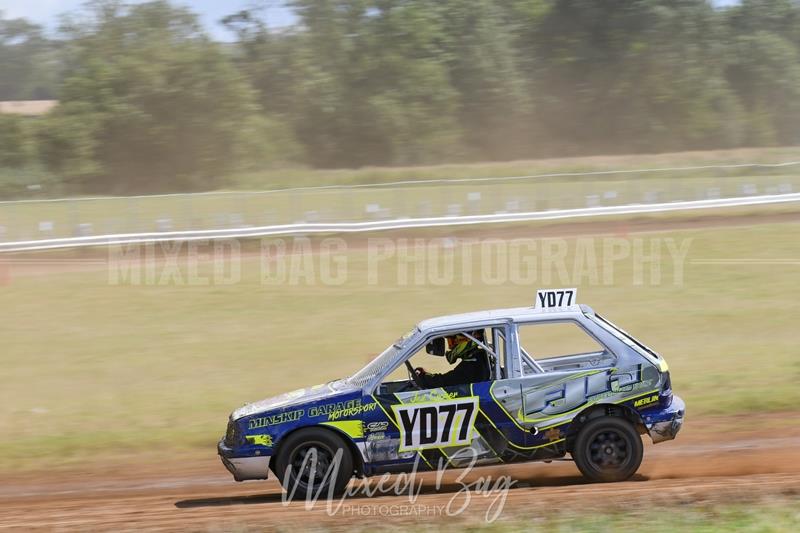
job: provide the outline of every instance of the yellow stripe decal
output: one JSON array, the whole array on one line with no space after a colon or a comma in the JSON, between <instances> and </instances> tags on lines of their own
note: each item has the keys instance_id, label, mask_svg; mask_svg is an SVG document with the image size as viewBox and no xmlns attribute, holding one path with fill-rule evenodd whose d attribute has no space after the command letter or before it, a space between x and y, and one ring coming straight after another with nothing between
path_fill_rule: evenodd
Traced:
<instances>
[{"instance_id":1,"label":"yellow stripe decal","mask_svg":"<svg viewBox=\"0 0 800 533\"><path fill-rule=\"evenodd\" d=\"M321 424L338 429L352 438L355 439L363 438L364 436L362 422L359 420L349 420L345 421L322 422Z\"/></svg>"},{"instance_id":2,"label":"yellow stripe decal","mask_svg":"<svg viewBox=\"0 0 800 533\"><path fill-rule=\"evenodd\" d=\"M649 395L653 395L659 392L659 389L653 389L653 390L632 396L630 396L624 399L613 402L615 404L619 404L634 400L636 400Z\"/></svg>"},{"instance_id":3,"label":"yellow stripe decal","mask_svg":"<svg viewBox=\"0 0 800 533\"><path fill-rule=\"evenodd\" d=\"M504 406L499 402L493 393L493 389L497 382L494 382L490 387L489 394L494 402L520 430L528 432L530 430L521 425L515 416L508 412ZM591 370L589 371L580 372L572 376L568 376L550 383L541 385L541 387L551 387L571 380L607 371L605 370ZM522 422L534 422L551 420L580 409L580 407L574 410L564 413L553 415L540 419L525 419L524 416ZM581 407L587 407L591 404L585 404Z\"/></svg>"},{"instance_id":4,"label":"yellow stripe decal","mask_svg":"<svg viewBox=\"0 0 800 533\"><path fill-rule=\"evenodd\" d=\"M261 435L253 435L245 436L245 438L250 444L270 447L274 446L273 445L272 435L263 434Z\"/></svg>"}]
</instances>

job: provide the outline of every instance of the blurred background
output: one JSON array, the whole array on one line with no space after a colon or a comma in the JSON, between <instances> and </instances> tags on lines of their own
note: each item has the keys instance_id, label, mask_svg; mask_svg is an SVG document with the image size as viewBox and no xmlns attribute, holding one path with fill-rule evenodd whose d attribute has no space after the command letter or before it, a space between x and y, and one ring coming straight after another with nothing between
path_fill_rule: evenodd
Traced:
<instances>
[{"instance_id":1,"label":"blurred background","mask_svg":"<svg viewBox=\"0 0 800 533\"><path fill-rule=\"evenodd\" d=\"M796 318L800 255L800 3L792 0L436 0L156 1L152 2L0 0L0 406L0 474L10 480L2 497L58 475L79 485L97 479L127 488L129 471L146 470L167 454L185 459L153 475L172 480L187 475L205 491L228 476L213 454L230 410L251 401L351 374L424 317L480 309L532 305L537 287L577 285L579 298L663 354L670 364L673 386L689 405L686 429L675 442L674 469L660 472L652 461L642 468L655 484L677 476L678 492L710 476L734 476L742 501L774 496L777 506L727 512L726 488L711 488L682 528L713 526L792 529L798 524L800 400ZM113 249L76 247L73 239L118 234L252 229L286 224L385 223L406 219L545 214L558 210L573 218L442 228L421 227L353 236L303 231L313 245L299 265L314 271L293 283L265 282L263 248L278 241L242 241L238 256L223 260L242 274L232 283L187 283L192 268L214 280L214 258L192 262L178 241L180 276L162 278L164 249L154 249L154 276L114 283ZM527 286L512 281L529 264L500 247L488 261L501 261L510 275L497 282L486 282L486 258L464 242L556 239L567 250L559 266L531 255L539 270ZM644 265L630 254L616 263L613 278L575 275L580 239L599 248L606 237L648 247ZM367 238L419 239L451 254L391 255L376 269ZM342 237L345 282L326 283L319 260L319 238ZM651 245L667 240L689 243L678 282L667 254L653 255ZM718 201L741 206L665 213L659 206ZM147 528L150 508L133 501L118 516ZM6 253L20 243L57 241L55 252ZM431 274L449 259L461 266L451 283L436 283ZM14 502L0 505L0 518L24 526ZM734 452L722 459L714 451L723 439ZM532 503L523 499L511 516L521 518ZM655 265L671 275L640 278ZM73 516L44 497L55 516ZM767 482L750 474L783 476ZM291 253L294 234L281 241ZM419 268L420 277L398 275ZM631 214L643 205L654 212Z\"/></svg>"},{"instance_id":2,"label":"blurred background","mask_svg":"<svg viewBox=\"0 0 800 533\"><path fill-rule=\"evenodd\" d=\"M296 175L270 172L273 168L343 168L497 161L574 156L671 152L798 144L800 108L800 8L791 0L705 1L615 1L473 0L441 1L299 0L291 2L142 2L5 2L0 3L0 193L7 198L85 194L180 192L226 188L264 189L293 182ZM334 181L375 181L368 172Z\"/></svg>"},{"instance_id":3,"label":"blurred background","mask_svg":"<svg viewBox=\"0 0 800 533\"><path fill-rule=\"evenodd\" d=\"M794 167L734 167L753 162L793 162L800 133L800 7L790 0L638 2L458 0L454 2L337 0L281 2L98 2L0 2L0 241L162 231L506 213L791 193L800 190Z\"/></svg>"}]
</instances>

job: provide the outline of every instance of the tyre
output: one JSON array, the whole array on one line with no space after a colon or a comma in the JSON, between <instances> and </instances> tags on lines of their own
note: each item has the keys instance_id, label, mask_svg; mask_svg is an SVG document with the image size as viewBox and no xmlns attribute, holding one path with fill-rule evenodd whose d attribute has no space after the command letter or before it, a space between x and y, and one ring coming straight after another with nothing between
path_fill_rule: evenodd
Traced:
<instances>
[{"instance_id":1,"label":"tyre","mask_svg":"<svg viewBox=\"0 0 800 533\"><path fill-rule=\"evenodd\" d=\"M275 467L275 473L290 498L303 498L308 497L324 499L330 494L338 495L342 493L353 474L353 457L347 445L341 437L329 430L318 428L306 428L298 431L288 436L285 442L281 444Z\"/></svg>"},{"instance_id":2,"label":"tyre","mask_svg":"<svg viewBox=\"0 0 800 533\"><path fill-rule=\"evenodd\" d=\"M643 445L641 437L631 423L621 417L602 417L591 420L579 431L572 450L572 457L584 477L593 482L609 482L622 481L629 478L636 472L640 465L643 457Z\"/></svg>"}]
</instances>

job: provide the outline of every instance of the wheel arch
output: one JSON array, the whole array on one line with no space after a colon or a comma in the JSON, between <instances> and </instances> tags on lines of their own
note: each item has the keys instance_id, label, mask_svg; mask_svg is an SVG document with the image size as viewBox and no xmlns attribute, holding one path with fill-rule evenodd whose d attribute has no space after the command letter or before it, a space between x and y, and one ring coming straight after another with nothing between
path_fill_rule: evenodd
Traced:
<instances>
[{"instance_id":1,"label":"wheel arch","mask_svg":"<svg viewBox=\"0 0 800 533\"><path fill-rule=\"evenodd\" d=\"M317 429L329 432L338 436L344 441L353 458L353 462L354 470L357 476L363 476L365 468L364 458L353 438L344 431L335 427L322 424L310 424L295 428L283 434L276 444L273 450L273 458L270 462L269 468L273 474L277 475L275 469L276 459L282 451L282 446L286 441L289 436L301 431L311 429Z\"/></svg>"},{"instance_id":2,"label":"wheel arch","mask_svg":"<svg viewBox=\"0 0 800 533\"><path fill-rule=\"evenodd\" d=\"M647 430L642 419L640 414L634 409L628 406L616 404L601 403L603 404L596 404L586 408L575 416L567 431L566 444L567 451L571 453L574 442L576 437L582 428L590 421L597 418L606 416L623 418L631 422L636 430L640 434L646 434Z\"/></svg>"}]
</instances>

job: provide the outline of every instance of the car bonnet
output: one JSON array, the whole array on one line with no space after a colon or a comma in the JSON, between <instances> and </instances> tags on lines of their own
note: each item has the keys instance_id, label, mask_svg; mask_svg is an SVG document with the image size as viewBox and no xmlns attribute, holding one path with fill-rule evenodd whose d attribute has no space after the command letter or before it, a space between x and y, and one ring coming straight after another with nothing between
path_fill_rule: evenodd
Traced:
<instances>
[{"instance_id":1,"label":"car bonnet","mask_svg":"<svg viewBox=\"0 0 800 533\"><path fill-rule=\"evenodd\" d=\"M273 397L245 405L232 413L231 417L235 420L261 412L284 408L289 406L320 401L330 397L343 395L358 390L358 388L346 385L346 382L338 381L336 388L332 387L331 383L313 386L308 388L299 389Z\"/></svg>"}]
</instances>

